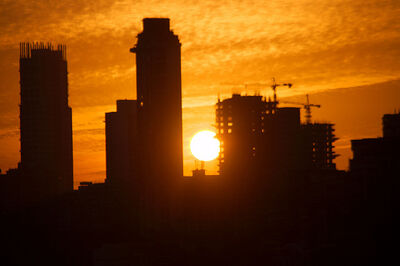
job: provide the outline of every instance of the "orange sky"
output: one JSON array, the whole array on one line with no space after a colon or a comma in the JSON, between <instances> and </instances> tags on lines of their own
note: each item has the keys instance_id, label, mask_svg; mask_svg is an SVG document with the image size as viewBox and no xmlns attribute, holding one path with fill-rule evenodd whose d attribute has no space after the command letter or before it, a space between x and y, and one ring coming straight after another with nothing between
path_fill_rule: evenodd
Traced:
<instances>
[{"instance_id":1,"label":"orange sky","mask_svg":"<svg viewBox=\"0 0 400 266\"><path fill-rule=\"evenodd\" d=\"M73 109L74 167L76 185L83 180L103 181L105 173L104 113L115 110L115 100L123 98L135 98L135 57L129 51L136 41L136 36L141 30L143 17L170 17L173 31L179 35L182 45L183 112L185 173L189 174L194 165L193 158L189 150L190 137L199 130L213 129L215 103L218 95L226 97L233 92L271 94L269 87L271 78L295 84L292 89L278 91L278 96L294 97L290 100L304 101L304 93L311 93L311 101L322 105L321 109L313 110L316 120L335 122L339 139L336 151L342 155L337 159L338 167L345 170L350 155L349 139L381 136L381 116L400 107L400 2L380 0L300 0L258 1L254 0L232 1L167 1L112 1L100 0L78 1L74 0L52 1L7 0L0 2L0 168L4 170L16 166L19 159L18 103L19 99L18 44L23 41L41 41L66 44L69 75L70 105ZM215 162L205 164L211 174L217 170ZM244 84L250 84L246 90Z\"/></svg>"}]
</instances>

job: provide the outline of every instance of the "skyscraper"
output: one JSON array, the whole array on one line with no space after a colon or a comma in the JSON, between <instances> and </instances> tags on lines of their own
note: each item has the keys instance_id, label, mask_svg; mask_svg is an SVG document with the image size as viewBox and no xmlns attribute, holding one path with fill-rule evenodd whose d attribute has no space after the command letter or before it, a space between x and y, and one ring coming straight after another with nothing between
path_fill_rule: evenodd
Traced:
<instances>
[{"instance_id":1,"label":"skyscraper","mask_svg":"<svg viewBox=\"0 0 400 266\"><path fill-rule=\"evenodd\" d=\"M141 152L142 156L143 175L160 178L165 177L179 177L183 175L182 133L181 76L181 44L177 36L170 29L169 19L165 18L145 18L143 21L143 31L137 36L138 40L131 52L136 53L137 88L139 136L142 147Z\"/></svg>"},{"instance_id":2,"label":"skyscraper","mask_svg":"<svg viewBox=\"0 0 400 266\"><path fill-rule=\"evenodd\" d=\"M71 109L68 105L68 85L66 53L66 47L59 44L55 50L50 43L46 45L42 43L20 43L20 50L20 123L21 145L21 166L29 192L40 198L59 194L73 190L72 120Z\"/></svg>"}]
</instances>

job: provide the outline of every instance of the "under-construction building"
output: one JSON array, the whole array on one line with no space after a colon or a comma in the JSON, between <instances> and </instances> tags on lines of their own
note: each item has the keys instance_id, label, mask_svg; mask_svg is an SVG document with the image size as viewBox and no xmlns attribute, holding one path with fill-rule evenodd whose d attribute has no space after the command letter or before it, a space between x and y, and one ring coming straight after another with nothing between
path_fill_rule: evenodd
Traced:
<instances>
[{"instance_id":1,"label":"under-construction building","mask_svg":"<svg viewBox=\"0 0 400 266\"><path fill-rule=\"evenodd\" d=\"M319 169L336 169L336 165L333 160L337 157L333 149L334 147L334 142L338 139L334 133L334 124L330 123L307 123L302 125L308 145L308 150L311 166L312 168Z\"/></svg>"},{"instance_id":2,"label":"under-construction building","mask_svg":"<svg viewBox=\"0 0 400 266\"><path fill-rule=\"evenodd\" d=\"M71 109L68 104L68 87L66 49L65 45L58 45L55 49L52 44L34 43L20 43L20 123L21 145L21 167L25 178L24 182L30 193L34 194L35 199L59 194L73 190L72 118Z\"/></svg>"},{"instance_id":3,"label":"under-construction building","mask_svg":"<svg viewBox=\"0 0 400 266\"><path fill-rule=\"evenodd\" d=\"M216 104L216 118L217 136L221 144L221 151L219 157L220 174L234 174L261 175L303 170L314 168L323 169L335 169L333 143L336 139L333 133L333 124L300 124L300 108L291 107L277 108L277 102L268 100L260 96L242 96L234 93L231 98L220 101Z\"/></svg>"}]
</instances>

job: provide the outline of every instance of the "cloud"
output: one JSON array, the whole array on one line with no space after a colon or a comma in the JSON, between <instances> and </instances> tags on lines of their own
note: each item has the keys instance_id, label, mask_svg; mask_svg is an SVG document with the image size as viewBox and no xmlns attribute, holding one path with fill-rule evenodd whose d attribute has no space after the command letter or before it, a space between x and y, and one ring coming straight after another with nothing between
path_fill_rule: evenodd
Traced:
<instances>
[{"instance_id":1,"label":"cloud","mask_svg":"<svg viewBox=\"0 0 400 266\"><path fill-rule=\"evenodd\" d=\"M0 139L14 137L19 136L19 131L15 130L0 130Z\"/></svg>"}]
</instances>

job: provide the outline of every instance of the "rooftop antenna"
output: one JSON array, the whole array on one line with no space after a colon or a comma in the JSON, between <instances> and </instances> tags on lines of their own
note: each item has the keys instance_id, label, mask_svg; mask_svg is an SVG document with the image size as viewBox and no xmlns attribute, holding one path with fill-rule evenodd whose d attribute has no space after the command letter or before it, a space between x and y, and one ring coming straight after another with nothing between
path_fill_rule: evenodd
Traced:
<instances>
[{"instance_id":1,"label":"rooftop antenna","mask_svg":"<svg viewBox=\"0 0 400 266\"><path fill-rule=\"evenodd\" d=\"M195 159L195 169L191 171L193 172L192 173L193 177L200 177L205 176L205 171L204 164L205 162L201 160ZM198 166L199 165L199 161L200 163L200 170Z\"/></svg>"}]
</instances>

